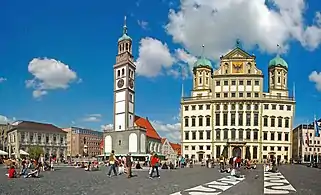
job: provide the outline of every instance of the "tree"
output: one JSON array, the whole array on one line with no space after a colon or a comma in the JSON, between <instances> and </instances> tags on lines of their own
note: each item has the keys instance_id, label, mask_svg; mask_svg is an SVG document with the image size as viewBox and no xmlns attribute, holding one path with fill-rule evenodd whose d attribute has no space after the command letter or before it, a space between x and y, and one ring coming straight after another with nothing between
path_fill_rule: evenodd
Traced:
<instances>
[{"instance_id":1,"label":"tree","mask_svg":"<svg viewBox=\"0 0 321 195\"><path fill-rule=\"evenodd\" d=\"M37 159L41 156L40 155L44 153L42 148L38 146L31 146L29 149L29 157L32 159Z\"/></svg>"}]
</instances>

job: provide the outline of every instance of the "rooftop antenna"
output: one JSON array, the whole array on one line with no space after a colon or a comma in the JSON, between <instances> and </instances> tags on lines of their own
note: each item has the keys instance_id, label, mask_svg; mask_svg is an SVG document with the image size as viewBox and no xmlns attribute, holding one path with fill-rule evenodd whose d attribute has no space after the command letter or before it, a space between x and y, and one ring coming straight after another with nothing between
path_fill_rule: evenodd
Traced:
<instances>
[{"instance_id":1,"label":"rooftop antenna","mask_svg":"<svg viewBox=\"0 0 321 195\"><path fill-rule=\"evenodd\" d=\"M126 34L127 36L127 28L126 21L127 23L127 18L128 17L124 16L124 23L123 30L123 34Z\"/></svg>"}]
</instances>

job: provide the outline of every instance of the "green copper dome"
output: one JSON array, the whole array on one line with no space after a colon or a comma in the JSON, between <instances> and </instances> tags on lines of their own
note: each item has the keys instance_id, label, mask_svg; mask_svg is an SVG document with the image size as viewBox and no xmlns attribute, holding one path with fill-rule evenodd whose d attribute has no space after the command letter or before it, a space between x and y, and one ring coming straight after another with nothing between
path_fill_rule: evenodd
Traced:
<instances>
[{"instance_id":1,"label":"green copper dome","mask_svg":"<svg viewBox=\"0 0 321 195\"><path fill-rule=\"evenodd\" d=\"M211 62L207 59L203 57L201 57L201 58L197 60L194 64L194 68L201 67L208 67L212 69L213 68Z\"/></svg>"},{"instance_id":2,"label":"green copper dome","mask_svg":"<svg viewBox=\"0 0 321 195\"><path fill-rule=\"evenodd\" d=\"M125 40L132 40L131 37L130 38L127 34L123 34L118 40L118 42Z\"/></svg>"},{"instance_id":3,"label":"green copper dome","mask_svg":"<svg viewBox=\"0 0 321 195\"><path fill-rule=\"evenodd\" d=\"M280 66L284 68L288 69L288 65L286 61L282 58L280 56L276 56L276 57L271 60L270 60L269 64L269 68L273 67L274 66Z\"/></svg>"}]
</instances>

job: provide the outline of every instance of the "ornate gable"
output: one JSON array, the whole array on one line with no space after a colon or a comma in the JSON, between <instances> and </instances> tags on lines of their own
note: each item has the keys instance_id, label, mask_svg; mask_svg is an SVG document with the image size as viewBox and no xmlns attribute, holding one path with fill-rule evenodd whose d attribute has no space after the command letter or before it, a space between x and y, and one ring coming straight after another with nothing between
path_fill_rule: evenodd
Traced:
<instances>
[{"instance_id":1,"label":"ornate gable","mask_svg":"<svg viewBox=\"0 0 321 195\"><path fill-rule=\"evenodd\" d=\"M238 47L235 48L231 51L224 55L220 58L221 60L228 59L255 59L255 56L251 55L245 51Z\"/></svg>"}]
</instances>

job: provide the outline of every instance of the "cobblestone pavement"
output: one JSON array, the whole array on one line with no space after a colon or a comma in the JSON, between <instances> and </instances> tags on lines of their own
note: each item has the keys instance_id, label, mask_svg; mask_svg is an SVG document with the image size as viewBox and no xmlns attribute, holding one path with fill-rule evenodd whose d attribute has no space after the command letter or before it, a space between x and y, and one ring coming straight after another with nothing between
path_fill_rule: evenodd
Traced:
<instances>
[{"instance_id":1,"label":"cobblestone pavement","mask_svg":"<svg viewBox=\"0 0 321 195\"><path fill-rule=\"evenodd\" d=\"M198 167L175 170L161 170L161 178L149 179L146 171L137 171L133 173L137 176L128 180L124 175L110 178L106 176L107 169L103 168L101 171L91 172L86 172L82 169L68 168L62 168L53 172L41 172L42 177L37 179L31 178L27 179L23 178L9 179L5 176L6 169L0 168L0 195L16 195L20 194L29 195L66 195L83 195L92 194L98 195L102 194L117 195L131 195L135 194L148 195L219 195L255 195L272 194L321 195L321 169L309 168L299 165L285 165L280 167L280 173L272 175L264 173L261 165L255 170L242 170L243 178L237 178L231 177L227 174L219 173L217 168L209 169L202 167Z\"/></svg>"}]
</instances>

